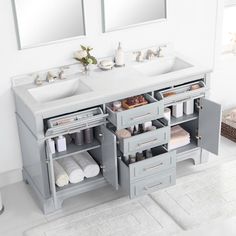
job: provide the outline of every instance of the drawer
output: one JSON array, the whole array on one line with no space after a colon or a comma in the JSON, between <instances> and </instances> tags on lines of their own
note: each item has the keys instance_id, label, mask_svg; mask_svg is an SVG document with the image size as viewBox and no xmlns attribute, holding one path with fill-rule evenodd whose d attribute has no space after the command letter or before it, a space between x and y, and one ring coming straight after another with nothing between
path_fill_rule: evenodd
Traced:
<instances>
[{"instance_id":1,"label":"drawer","mask_svg":"<svg viewBox=\"0 0 236 236\"><path fill-rule=\"evenodd\" d=\"M176 184L176 169L171 169L160 175L158 175L152 176L143 180L139 181L135 183L130 186L130 198L133 198L145 195L171 186Z\"/></svg>"},{"instance_id":2,"label":"drawer","mask_svg":"<svg viewBox=\"0 0 236 236\"><path fill-rule=\"evenodd\" d=\"M170 139L170 127L168 126L167 122L164 124L158 120L154 120L152 124L158 128L155 130L146 132L129 138L121 139L119 141L119 147L121 152L125 155L131 154L134 153L152 148L158 146L168 143Z\"/></svg>"},{"instance_id":3,"label":"drawer","mask_svg":"<svg viewBox=\"0 0 236 236\"><path fill-rule=\"evenodd\" d=\"M194 82L178 86L160 91L158 91L155 93L155 97L160 100L164 101L165 106L167 105L171 105L174 103L191 99L199 98L204 96L207 89L207 88L206 84L202 81L198 81ZM199 88L197 89L191 90L192 85L193 86L199 86ZM169 96L166 95L169 94Z\"/></svg>"},{"instance_id":4,"label":"drawer","mask_svg":"<svg viewBox=\"0 0 236 236\"><path fill-rule=\"evenodd\" d=\"M169 169L164 169L161 171L158 170L151 172L155 174L152 174L147 175L144 177L139 179L133 180L129 179L132 175L130 172L130 168L124 164L122 160L119 157L119 182L121 190L131 198L133 198L147 194L170 186L175 184L176 182L176 170L175 163L173 168L171 164ZM141 162L146 162L146 160L145 160ZM139 176L143 176L142 174Z\"/></svg>"},{"instance_id":5,"label":"drawer","mask_svg":"<svg viewBox=\"0 0 236 236\"><path fill-rule=\"evenodd\" d=\"M109 114L108 119L118 130L125 128L127 128L134 125L143 123L151 120L155 120L164 116L164 105L163 101L158 101L154 98L148 94L144 95L149 104L138 107L131 109L125 110L120 112L116 112L112 111L112 104L107 104L106 106L106 110L108 114Z\"/></svg>"},{"instance_id":6,"label":"drawer","mask_svg":"<svg viewBox=\"0 0 236 236\"><path fill-rule=\"evenodd\" d=\"M168 152L163 146L159 146L152 149L153 157L131 164L128 165L124 163L120 158L119 161L119 167L121 170L121 174L127 176L127 180L131 183L139 179L155 174L157 174L167 169L171 168L175 168L176 164L176 152L174 151Z\"/></svg>"}]
</instances>

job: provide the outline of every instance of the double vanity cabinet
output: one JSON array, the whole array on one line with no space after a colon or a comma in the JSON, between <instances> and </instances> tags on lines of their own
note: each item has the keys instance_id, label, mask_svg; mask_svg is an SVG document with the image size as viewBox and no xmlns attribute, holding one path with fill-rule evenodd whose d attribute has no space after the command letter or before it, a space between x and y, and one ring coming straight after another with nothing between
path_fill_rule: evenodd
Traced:
<instances>
[{"instance_id":1,"label":"double vanity cabinet","mask_svg":"<svg viewBox=\"0 0 236 236\"><path fill-rule=\"evenodd\" d=\"M193 159L196 164L205 163L208 157L208 151L218 155L221 117L221 106L208 99L210 84L210 71L196 67L154 78L149 78L125 68L120 68L107 72L94 72L82 79L92 88L93 92L87 94L72 97L67 100L63 99L42 103L35 101L27 92L31 85L16 83L13 89L15 94L16 112L24 166L23 171L24 180L33 188L35 196L45 214L61 208L64 200L70 197L102 187L108 184L132 198L138 197L176 184L176 163L188 159ZM88 152L100 166L100 175L87 179L77 184L70 184L64 187L60 188L55 185L53 162L59 159L69 157L82 152ZM68 151L52 154L47 141L60 135L72 134L88 128L93 128L95 137L92 143L78 146L72 143L67 146ZM194 100L194 113L177 118L165 119L164 108L172 106L183 101ZM180 125L190 134L190 144L169 151L169 144L171 137L171 126ZM117 112L112 109L112 102L141 94L146 98L148 104L134 108ZM116 131L147 122L152 120L152 124L157 129L130 137L122 139L117 138ZM135 153L144 151L152 149L152 157L130 164L125 163L123 157ZM122 92L122 88L117 89L118 77L127 85ZM69 122L63 122L69 117L74 115L81 118L75 119ZM187 88L193 84L198 84L199 88L191 91ZM56 120L62 121L53 126L49 127L49 123ZM165 92L172 93L172 96L164 96ZM129 78L137 83L127 83ZM126 73L130 73L127 78L123 78ZM106 88L101 89L101 82Z\"/></svg>"}]
</instances>

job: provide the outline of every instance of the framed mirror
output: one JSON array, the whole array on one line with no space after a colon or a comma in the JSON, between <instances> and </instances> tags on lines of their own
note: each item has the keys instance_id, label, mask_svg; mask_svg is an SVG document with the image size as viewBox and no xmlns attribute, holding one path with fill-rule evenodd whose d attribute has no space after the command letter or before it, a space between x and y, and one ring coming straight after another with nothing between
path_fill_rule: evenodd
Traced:
<instances>
[{"instance_id":1,"label":"framed mirror","mask_svg":"<svg viewBox=\"0 0 236 236\"><path fill-rule=\"evenodd\" d=\"M19 43L19 48L21 49L39 46L63 40L71 39L77 37L86 36L85 23L84 4L83 0L12 0L13 2L16 19L15 18L16 23Z\"/></svg>"},{"instance_id":2,"label":"framed mirror","mask_svg":"<svg viewBox=\"0 0 236 236\"><path fill-rule=\"evenodd\" d=\"M107 32L121 29L134 26L140 25L165 19L167 18L166 0L102 0L103 16L103 32Z\"/></svg>"}]
</instances>

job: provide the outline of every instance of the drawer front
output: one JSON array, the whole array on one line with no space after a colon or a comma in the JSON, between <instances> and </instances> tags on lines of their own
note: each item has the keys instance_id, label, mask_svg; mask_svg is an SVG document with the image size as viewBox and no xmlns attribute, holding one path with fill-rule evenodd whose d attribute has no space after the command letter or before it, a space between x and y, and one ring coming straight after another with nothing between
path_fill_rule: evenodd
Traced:
<instances>
[{"instance_id":1,"label":"drawer front","mask_svg":"<svg viewBox=\"0 0 236 236\"><path fill-rule=\"evenodd\" d=\"M142 178L150 175L157 174L163 171L164 170L171 168L174 168L176 165L176 159L175 152L169 152L164 154L163 154L147 159L143 161L138 162L130 165L130 178L131 182L140 178Z\"/></svg>"},{"instance_id":2,"label":"drawer front","mask_svg":"<svg viewBox=\"0 0 236 236\"><path fill-rule=\"evenodd\" d=\"M145 195L173 185L176 183L176 171L175 169L171 169L162 174L148 177L145 179L132 184L131 183L130 190L130 198L134 198L136 197Z\"/></svg>"},{"instance_id":3,"label":"drawer front","mask_svg":"<svg viewBox=\"0 0 236 236\"><path fill-rule=\"evenodd\" d=\"M131 153L134 153L152 148L158 146L168 143L168 142L170 138L170 127L168 126L169 127L158 128L157 130L151 131L135 136L121 140L120 141L120 148L121 152L125 155L127 155Z\"/></svg>"},{"instance_id":4,"label":"drawer front","mask_svg":"<svg viewBox=\"0 0 236 236\"><path fill-rule=\"evenodd\" d=\"M109 114L108 119L112 124L116 126L118 130L125 128L127 128L134 125L161 118L164 116L164 102L162 101L158 101L150 96L150 95L146 94L145 96L148 101L150 101L150 103L139 107L119 112L113 112L110 107L107 106L107 110L108 114Z\"/></svg>"}]
</instances>

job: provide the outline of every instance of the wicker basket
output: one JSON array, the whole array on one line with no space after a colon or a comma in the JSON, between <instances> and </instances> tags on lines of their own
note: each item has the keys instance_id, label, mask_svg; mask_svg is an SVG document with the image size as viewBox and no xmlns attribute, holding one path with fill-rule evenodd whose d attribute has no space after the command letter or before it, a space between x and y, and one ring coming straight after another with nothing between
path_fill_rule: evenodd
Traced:
<instances>
[{"instance_id":1,"label":"wicker basket","mask_svg":"<svg viewBox=\"0 0 236 236\"><path fill-rule=\"evenodd\" d=\"M221 135L229 139L234 142L236 142L236 129L235 124L229 125L233 122L227 121L227 119L226 118L228 114L229 114L232 109L228 110L223 112L223 118L221 131Z\"/></svg>"}]
</instances>

